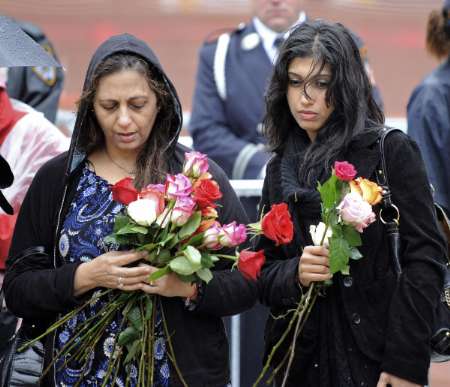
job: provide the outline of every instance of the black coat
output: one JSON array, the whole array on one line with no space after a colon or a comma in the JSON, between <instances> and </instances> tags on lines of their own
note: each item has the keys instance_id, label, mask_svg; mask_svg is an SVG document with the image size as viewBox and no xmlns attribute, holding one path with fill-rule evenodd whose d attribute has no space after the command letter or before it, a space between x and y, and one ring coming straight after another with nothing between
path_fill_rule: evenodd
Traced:
<instances>
[{"instance_id":1,"label":"black coat","mask_svg":"<svg viewBox=\"0 0 450 387\"><path fill-rule=\"evenodd\" d=\"M290 377L291 386L335 386L337 382L333 379L338 367L342 368L341 359L346 359L347 378L353 379L356 386L375 386L380 372L384 371L420 384L426 384L430 358L429 353L429 341L434 312L443 283L445 251L444 241L438 230L430 191L423 163L416 144L404 134L396 132L387 138L385 153L393 200L400 210L400 229L402 244L402 262L404 273L399 283L396 282L389 254L386 233L379 219L379 206L374 207L378 219L362 233L363 245L360 250L364 258L350 263L350 276L334 275L333 284L324 297L319 297L297 345L296 355ZM302 210L301 197L295 204L291 197L287 197L281 166L283 155L278 154L269 162L262 198L262 208L269 209L271 204L286 201L298 212L295 242L283 248L276 248L273 243L264 238L259 239L257 248L265 248L267 262L260 280L262 302L271 306L273 316L278 316L293 308L302 291L297 279L298 262L302 247L312 243L309 233L309 225L318 223L320 219ZM376 181L375 170L379 162L378 136L375 132L352 142L343 159L354 164L360 176ZM266 356L286 328L288 318L276 320L269 318L266 329ZM276 365L287 350L285 344L274 361Z\"/></svg>"},{"instance_id":2,"label":"black coat","mask_svg":"<svg viewBox=\"0 0 450 387\"><path fill-rule=\"evenodd\" d=\"M88 129L86 123L90 108L86 103L80 103L70 151L51 160L38 171L24 200L17 222L10 251L4 284L7 304L13 313L24 318L26 326L33 338L61 315L80 305L81 300L75 298L73 292L74 275L79 263L66 263L59 253L57 243L61 227L74 196L87 155L79 145L79 135ZM161 297L161 305L165 315L178 365L182 375L189 386L198 387L223 387L229 382L228 355L228 345L221 317L239 313L253 306L257 298L256 283L245 280L238 270L230 271L230 261L220 261L215 265L214 278L205 286L196 309L190 310L184 306L184 300L178 297L170 298ZM181 107L174 87L165 74L155 55L146 44L130 35L125 34L111 38L97 50L89 66L84 87L85 91L91 86L96 66L110 55L119 52L130 52L145 59L164 81L172 98L174 112L169 130L170 139L164 153L170 174L181 173L184 154L188 149L176 143L182 124ZM225 174L214 162L210 161L209 171L220 186L223 196L219 203L219 222L223 224L232 222L247 223L245 213ZM176 379L176 371L171 367L171 386L181 385ZM47 343L47 362L52 357L52 338ZM49 380L44 386L53 385Z\"/></svg>"}]
</instances>

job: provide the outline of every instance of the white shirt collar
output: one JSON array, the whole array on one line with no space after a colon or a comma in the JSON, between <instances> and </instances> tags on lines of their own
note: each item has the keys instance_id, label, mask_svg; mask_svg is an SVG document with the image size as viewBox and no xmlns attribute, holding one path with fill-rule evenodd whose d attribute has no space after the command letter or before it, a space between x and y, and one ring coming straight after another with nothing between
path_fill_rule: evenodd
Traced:
<instances>
[{"instance_id":1,"label":"white shirt collar","mask_svg":"<svg viewBox=\"0 0 450 387\"><path fill-rule=\"evenodd\" d=\"M284 33L278 33L272 30L264 24L262 22L259 18L255 17L253 19L253 24L256 31L262 40L263 46L268 56L272 63L274 63L278 54L278 50L274 46L275 39L281 35L285 40L288 37L290 29L294 26L303 22L306 20L306 14L303 12L301 12L296 22Z\"/></svg>"}]
</instances>

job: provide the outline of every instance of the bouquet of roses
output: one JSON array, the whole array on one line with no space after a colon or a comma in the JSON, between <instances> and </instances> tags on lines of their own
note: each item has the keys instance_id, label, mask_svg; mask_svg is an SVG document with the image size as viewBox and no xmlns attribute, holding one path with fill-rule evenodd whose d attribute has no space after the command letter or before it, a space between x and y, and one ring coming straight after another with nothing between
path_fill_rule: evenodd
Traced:
<instances>
[{"instance_id":1,"label":"bouquet of roses","mask_svg":"<svg viewBox=\"0 0 450 387\"><path fill-rule=\"evenodd\" d=\"M279 225L283 223L285 232L281 242L286 243L292 239L293 227L286 207L274 207L261 221L250 226L248 230L245 225L234 222L222 226L218 221L217 202L222 196L219 186L208 172L208 161L206 156L197 152L186 153L182 173L166 176L165 184L150 184L140 191L135 189L132 178L125 178L112 186L113 199L125 206L124 213L116 215L113 233L104 240L115 250L124 245L127 249L144 250L149 253L145 262L159 269L148 277L149 283L171 272L176 273L181 280L189 282L209 282L213 277L212 269L219 258L230 259L243 275L251 279L256 279L265 260L263 251L236 250L234 255L220 254L219 250L236 247L245 241L248 233L257 235L263 233L273 240L280 240ZM75 333L55 357L44 373L61 357L67 362L71 358L87 363L101 337L114 319L118 310L122 313L118 335L114 341L104 382L105 386L123 364L128 375L130 362L137 364L139 386L153 385L156 309L156 297L143 292L130 292L109 289L97 291L87 303L65 315L40 336L27 345L54 331L70 320L86 307L108 294L109 299L95 317L87 319L77 326ZM167 345L168 355L180 379L184 383L183 378L178 368L163 310L159 308Z\"/></svg>"},{"instance_id":2,"label":"bouquet of roses","mask_svg":"<svg viewBox=\"0 0 450 387\"><path fill-rule=\"evenodd\" d=\"M355 179L357 172L353 165L345 161L336 161L331 176L323 185L318 182L318 189L321 199L321 215L322 221L317 225L310 226L310 232L314 245L320 246L325 245L329 250L329 264L331 274L340 273L348 275L350 269L349 265L350 259L357 260L363 258L357 247L362 245L361 234L376 218L372 207L382 200L382 189L376 183L361 177ZM294 328L293 338L288 351L274 370L268 381L268 385L284 366L284 374L282 386L285 386L295 353L295 346L298 336L307 320L311 310L320 291L325 286L330 286L331 280L324 283L312 282L307 292L303 294L292 315L287 328L269 355L263 370L254 384L256 386L268 370L275 353Z\"/></svg>"}]
</instances>

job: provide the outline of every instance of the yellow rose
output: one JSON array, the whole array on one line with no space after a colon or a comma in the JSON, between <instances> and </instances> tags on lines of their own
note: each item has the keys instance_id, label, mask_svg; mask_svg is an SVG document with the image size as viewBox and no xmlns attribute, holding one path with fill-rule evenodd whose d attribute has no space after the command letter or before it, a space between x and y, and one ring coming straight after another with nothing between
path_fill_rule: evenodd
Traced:
<instances>
[{"instance_id":1,"label":"yellow rose","mask_svg":"<svg viewBox=\"0 0 450 387\"><path fill-rule=\"evenodd\" d=\"M382 199L382 188L375 183L367 179L359 177L359 178L349 182L350 186L351 192L357 193L367 202L372 206L378 204Z\"/></svg>"}]
</instances>

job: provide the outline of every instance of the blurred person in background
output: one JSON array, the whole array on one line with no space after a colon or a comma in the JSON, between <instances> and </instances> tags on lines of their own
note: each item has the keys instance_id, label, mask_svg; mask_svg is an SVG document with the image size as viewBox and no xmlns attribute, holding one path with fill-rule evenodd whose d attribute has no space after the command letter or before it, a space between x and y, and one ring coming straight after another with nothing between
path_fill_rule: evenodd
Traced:
<instances>
[{"instance_id":1,"label":"blurred person in background","mask_svg":"<svg viewBox=\"0 0 450 387\"><path fill-rule=\"evenodd\" d=\"M416 87L411 96L407 107L408 133L417 143L423 155L430 181L435 191L435 201L443 207L450 217L450 57L450 20L449 16L450 0L445 0L442 10L433 10L430 14L428 21L426 42L429 53L443 62L422 81L420 85Z\"/></svg>"},{"instance_id":2,"label":"blurred person in background","mask_svg":"<svg viewBox=\"0 0 450 387\"><path fill-rule=\"evenodd\" d=\"M6 261L14 228L19 210L26 193L37 170L47 161L62 152L68 149L69 139L64 136L59 129L55 126L40 113L24 103L9 97L7 90L7 68L0 68L0 154L8 163L15 177L12 185L2 191L15 213L11 215L0 209L0 285L2 284ZM14 330L16 318L8 319L9 330L3 327L0 337L0 349L8 338L10 332ZM3 313L2 322L8 317Z\"/></svg>"},{"instance_id":3,"label":"blurred person in background","mask_svg":"<svg viewBox=\"0 0 450 387\"><path fill-rule=\"evenodd\" d=\"M8 79L7 92L10 97L24 102L38 111L42 112L49 121L55 123L61 93L63 88L64 74L62 67L38 66L40 67L13 67L8 69ZM39 27L28 22L16 21L20 26L24 32L28 35L58 61L58 59L53 46L44 33Z\"/></svg>"},{"instance_id":4,"label":"blurred person in background","mask_svg":"<svg viewBox=\"0 0 450 387\"><path fill-rule=\"evenodd\" d=\"M278 48L289 33L290 27L308 20L302 6L308 2L300 0L251 0L252 10L252 19L246 24L242 23L235 30L207 39L201 48L189 130L193 138L194 149L207 154L223 168L231 179L264 179L266 164L271 156L265 146L266 142L262 134L262 121L264 114L264 93L278 53ZM241 386L246 387L252 384L260 370L263 347L264 325L267 315L267 308L257 305L253 310L242 314L241 349ZM373 87L373 95L380 108L382 103L379 91L375 85L374 76L367 60L367 50L359 37L353 35L364 61L366 70ZM240 199L251 221L256 221L258 196Z\"/></svg>"}]
</instances>

